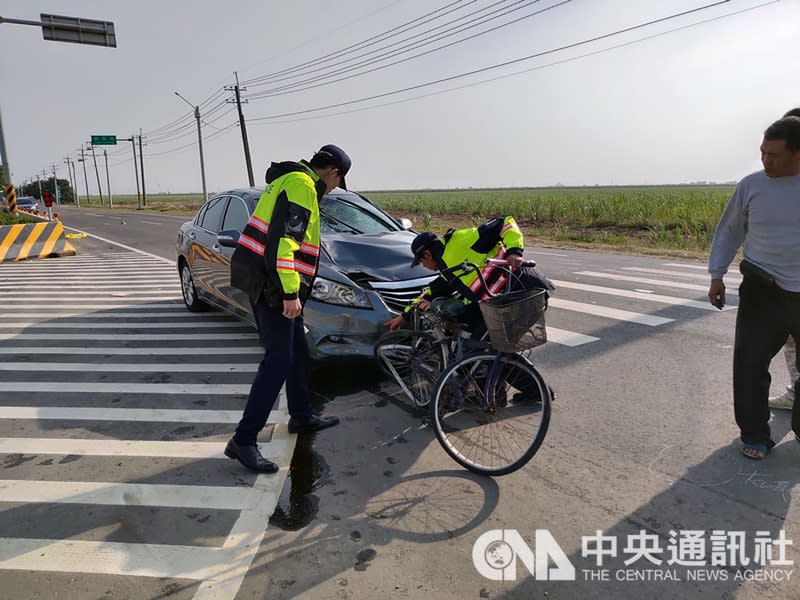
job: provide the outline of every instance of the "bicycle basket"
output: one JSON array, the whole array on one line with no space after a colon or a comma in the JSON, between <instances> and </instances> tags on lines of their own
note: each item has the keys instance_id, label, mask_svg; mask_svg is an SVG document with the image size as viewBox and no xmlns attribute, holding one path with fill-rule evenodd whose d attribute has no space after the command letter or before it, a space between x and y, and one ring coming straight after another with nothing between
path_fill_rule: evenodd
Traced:
<instances>
[{"instance_id":1,"label":"bicycle basket","mask_svg":"<svg viewBox=\"0 0 800 600\"><path fill-rule=\"evenodd\" d=\"M545 322L545 313L547 293L542 289L511 292L483 301L479 304L493 347L500 352L518 352L544 344L547 340Z\"/></svg>"}]
</instances>

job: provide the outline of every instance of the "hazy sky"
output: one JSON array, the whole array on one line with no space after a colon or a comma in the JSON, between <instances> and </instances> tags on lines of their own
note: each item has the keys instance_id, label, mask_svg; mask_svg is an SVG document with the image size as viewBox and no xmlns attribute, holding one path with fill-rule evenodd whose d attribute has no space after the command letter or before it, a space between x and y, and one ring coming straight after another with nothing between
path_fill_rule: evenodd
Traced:
<instances>
[{"instance_id":1,"label":"hazy sky","mask_svg":"<svg viewBox=\"0 0 800 600\"><path fill-rule=\"evenodd\" d=\"M116 49L44 41L39 27L0 24L0 106L15 183L56 162L60 178L68 177L63 160L94 134L128 136L142 128L147 138L145 161L148 192L193 192L201 189L196 130L191 108L173 94L175 90L201 107L208 188L212 192L248 184L235 106L224 102L233 93L223 91L237 69L249 102L244 106L256 185L261 185L269 161L307 158L324 143L336 143L350 153L354 163L348 182L351 188L364 190L464 187L674 183L701 180L732 181L760 167L758 149L764 128L789 108L800 105L800 0L730 0L705 10L510 65L392 95L386 94L567 46L709 4L711 0L368 0L221 1L0 0L0 16L35 20L41 12L114 21L118 42ZM130 143L109 148L112 192L135 193ZM417 58L412 57L525 16L518 22ZM274 74L362 43L333 58L280 75ZM296 113L381 95L385 96L314 112ZM351 75L408 58L412 59L356 77ZM90 191L97 193L89 159Z\"/></svg>"}]
</instances>

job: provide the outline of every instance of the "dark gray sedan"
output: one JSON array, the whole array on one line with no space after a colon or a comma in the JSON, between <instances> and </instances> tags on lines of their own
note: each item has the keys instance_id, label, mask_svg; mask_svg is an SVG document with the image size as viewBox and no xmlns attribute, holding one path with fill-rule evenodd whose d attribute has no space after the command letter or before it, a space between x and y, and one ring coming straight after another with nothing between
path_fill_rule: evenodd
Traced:
<instances>
[{"instance_id":1,"label":"dark gray sedan","mask_svg":"<svg viewBox=\"0 0 800 600\"><path fill-rule=\"evenodd\" d=\"M394 316L435 277L427 272L410 268L410 244L414 236L408 220L397 221L360 194L337 189L322 198L320 205L322 244L318 273L311 296L304 309L308 345L312 358L318 360L339 357L372 357L374 343L385 330L383 323ZM206 310L211 306L221 309L255 325L247 296L230 284L230 260L241 232L249 219L262 192L260 188L245 188L220 193L208 200L193 219L180 227L177 240L178 266L185 304L190 311Z\"/></svg>"}]
</instances>

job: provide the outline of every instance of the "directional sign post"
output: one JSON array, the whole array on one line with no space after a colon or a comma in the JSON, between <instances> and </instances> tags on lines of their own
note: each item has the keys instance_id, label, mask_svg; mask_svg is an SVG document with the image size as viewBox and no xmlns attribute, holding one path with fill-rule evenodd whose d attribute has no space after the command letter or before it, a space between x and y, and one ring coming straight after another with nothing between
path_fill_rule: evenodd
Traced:
<instances>
[{"instance_id":1,"label":"directional sign post","mask_svg":"<svg viewBox=\"0 0 800 600\"><path fill-rule=\"evenodd\" d=\"M91 135L91 145L117 145L117 137L114 135Z\"/></svg>"}]
</instances>

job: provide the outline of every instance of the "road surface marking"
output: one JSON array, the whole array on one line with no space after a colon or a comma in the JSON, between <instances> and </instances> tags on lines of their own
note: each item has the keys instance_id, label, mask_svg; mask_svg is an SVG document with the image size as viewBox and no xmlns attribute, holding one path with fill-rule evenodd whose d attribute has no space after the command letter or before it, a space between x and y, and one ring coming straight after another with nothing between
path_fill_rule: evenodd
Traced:
<instances>
[{"instance_id":1,"label":"road surface marking","mask_svg":"<svg viewBox=\"0 0 800 600\"><path fill-rule=\"evenodd\" d=\"M712 311L721 312L717 308L712 306L709 302L705 302L669 296L644 293L627 290L592 285L558 280L553 280L554 284L559 287L597 293L649 301L678 306L683 306ZM736 307L727 306L722 310L732 310Z\"/></svg>"},{"instance_id":2,"label":"road surface marking","mask_svg":"<svg viewBox=\"0 0 800 600\"><path fill-rule=\"evenodd\" d=\"M565 300L558 298L551 298L548 300L549 306L561 309L595 315L611 319L653 326L659 326L673 321L673 319L665 318L602 306Z\"/></svg>"}]
</instances>

